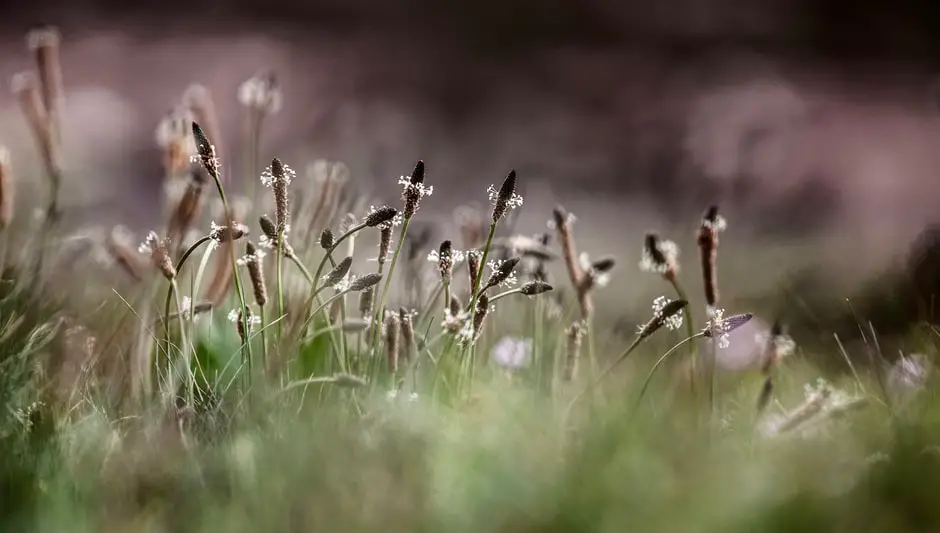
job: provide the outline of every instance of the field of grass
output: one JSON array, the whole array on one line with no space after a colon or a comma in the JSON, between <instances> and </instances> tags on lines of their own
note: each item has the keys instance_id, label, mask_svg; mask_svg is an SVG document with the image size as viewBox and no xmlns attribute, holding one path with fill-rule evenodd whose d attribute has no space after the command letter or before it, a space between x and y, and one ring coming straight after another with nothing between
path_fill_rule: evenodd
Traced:
<instances>
[{"instance_id":1,"label":"field of grass","mask_svg":"<svg viewBox=\"0 0 940 533\"><path fill-rule=\"evenodd\" d=\"M0 526L5 531L425 531L940 532L940 408L931 371L940 335L930 321L896 321L908 311L882 304L883 315L853 314L855 332L833 319L837 342L818 342L818 332L792 324L758 325L747 308L723 311L724 293L747 283L723 283L720 257L725 222L715 206L689 219L696 246L680 256L668 235L646 234L640 264L617 264L616 256L586 256L577 238L590 232L561 206L546 214L550 232L529 238L512 230L523 204L515 172L479 187L479 207L455 206L457 232L446 242L430 242L420 208L438 200L432 162L420 162L400 180L402 195L384 205L361 197L343 164L319 162L301 178L281 160L260 161L261 126L282 105L273 79L261 76L239 88L248 126L245 154L223 154L211 99L202 88L191 88L157 131L166 170L165 222L138 243L123 227L101 236L77 236L64 223L58 185L71 178L58 150L62 93L55 33L44 30L30 36L38 72L19 75L13 88L35 139L48 190L40 208L13 194L19 182L9 157L0 161L0 221L4 263L0 285ZM664 295L651 302L598 303L610 276L627 271L634 282ZM881 319L892 323L893 340L878 337ZM240 176L219 163L240 158ZM731 358L748 370L729 371Z\"/></svg>"}]
</instances>

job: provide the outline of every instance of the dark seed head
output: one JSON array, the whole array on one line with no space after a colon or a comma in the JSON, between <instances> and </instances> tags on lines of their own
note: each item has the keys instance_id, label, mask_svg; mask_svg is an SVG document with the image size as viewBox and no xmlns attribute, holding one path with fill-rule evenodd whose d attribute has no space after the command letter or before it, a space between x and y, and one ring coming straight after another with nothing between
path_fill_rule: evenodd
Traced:
<instances>
[{"instance_id":1,"label":"dark seed head","mask_svg":"<svg viewBox=\"0 0 940 533\"><path fill-rule=\"evenodd\" d=\"M366 218L364 222L368 227L375 227L392 221L398 213L397 209L389 206L383 206L370 213Z\"/></svg>"},{"instance_id":2,"label":"dark seed head","mask_svg":"<svg viewBox=\"0 0 940 533\"><path fill-rule=\"evenodd\" d=\"M321 234L319 243L322 249L326 250L330 250L333 246L334 240L334 236L331 230L328 228L323 230Z\"/></svg>"},{"instance_id":3,"label":"dark seed head","mask_svg":"<svg viewBox=\"0 0 940 533\"><path fill-rule=\"evenodd\" d=\"M749 313L745 313L743 314L734 315L724 319L714 328L705 328L702 332L703 336L711 338L716 330L722 334L726 334L742 326L751 320L754 314Z\"/></svg>"},{"instance_id":4,"label":"dark seed head","mask_svg":"<svg viewBox=\"0 0 940 533\"><path fill-rule=\"evenodd\" d=\"M341 281L348 273L352 264L352 257L346 257L331 270L326 276L325 283L330 286L335 285Z\"/></svg>"},{"instance_id":5,"label":"dark seed head","mask_svg":"<svg viewBox=\"0 0 940 533\"><path fill-rule=\"evenodd\" d=\"M484 291L506 281L513 272L520 260L520 257L514 257L499 263L497 269L492 273L481 291Z\"/></svg>"},{"instance_id":6,"label":"dark seed head","mask_svg":"<svg viewBox=\"0 0 940 533\"><path fill-rule=\"evenodd\" d=\"M350 285L350 291L365 291L377 285L382 278L382 275L377 273L370 273L354 280ZM369 306L371 309L371 300Z\"/></svg>"},{"instance_id":7,"label":"dark seed head","mask_svg":"<svg viewBox=\"0 0 940 533\"><path fill-rule=\"evenodd\" d=\"M528 296L532 296L553 290L553 287L549 284L543 281L535 280L537 281L531 281L525 284L521 288L521 294Z\"/></svg>"},{"instance_id":8,"label":"dark seed head","mask_svg":"<svg viewBox=\"0 0 940 533\"><path fill-rule=\"evenodd\" d=\"M498 193L494 207L492 216L494 223L499 221L505 214L509 207L509 203L515 193L516 187L516 174L514 170L511 170L501 186Z\"/></svg>"},{"instance_id":9,"label":"dark seed head","mask_svg":"<svg viewBox=\"0 0 940 533\"><path fill-rule=\"evenodd\" d=\"M261 227L263 234L273 241L277 241L277 232L275 224L265 215L261 215L259 218L259 226Z\"/></svg>"},{"instance_id":10,"label":"dark seed head","mask_svg":"<svg viewBox=\"0 0 940 533\"><path fill-rule=\"evenodd\" d=\"M410 179L411 184L423 184L425 177L425 164L423 160L419 160L416 164L411 174Z\"/></svg>"},{"instance_id":11,"label":"dark seed head","mask_svg":"<svg viewBox=\"0 0 940 533\"><path fill-rule=\"evenodd\" d=\"M606 273L612 270L616 263L614 258L610 257L605 257L600 259L593 262L591 266L593 270L599 273Z\"/></svg>"},{"instance_id":12,"label":"dark seed head","mask_svg":"<svg viewBox=\"0 0 940 533\"><path fill-rule=\"evenodd\" d=\"M689 303L684 300L673 300L666 304L661 311L654 316L639 332L639 337L644 338L650 336L662 327L666 322L670 318L682 311Z\"/></svg>"}]
</instances>

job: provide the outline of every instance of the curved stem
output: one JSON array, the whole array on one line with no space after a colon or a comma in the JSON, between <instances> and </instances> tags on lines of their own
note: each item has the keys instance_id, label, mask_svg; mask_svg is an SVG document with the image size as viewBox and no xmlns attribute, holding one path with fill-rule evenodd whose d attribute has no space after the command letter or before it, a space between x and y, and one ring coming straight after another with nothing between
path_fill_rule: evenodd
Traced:
<instances>
[{"instance_id":1,"label":"curved stem","mask_svg":"<svg viewBox=\"0 0 940 533\"><path fill-rule=\"evenodd\" d=\"M231 264L232 262L234 284L238 297L242 320L242 326L245 332L249 331L248 310L240 275L234 246L229 246ZM207 165L207 170L215 182L226 217L230 219L227 223L232 224L233 213L230 207L217 169ZM250 387L252 350L250 342L246 342L241 346L243 361L249 370L248 374L248 384Z\"/></svg>"},{"instance_id":2,"label":"curved stem","mask_svg":"<svg viewBox=\"0 0 940 533\"><path fill-rule=\"evenodd\" d=\"M650 370L642 386L636 402L632 416L636 413L643 398L651 382L652 378L656 371L665 361L668 357L684 344L702 336L702 333L699 333L682 340L671 348L659 358Z\"/></svg>"},{"instance_id":3,"label":"curved stem","mask_svg":"<svg viewBox=\"0 0 940 533\"><path fill-rule=\"evenodd\" d=\"M494 296L488 301L492 304L501 299L508 296L522 292L522 288L518 288L506 291L505 291Z\"/></svg>"},{"instance_id":4,"label":"curved stem","mask_svg":"<svg viewBox=\"0 0 940 533\"><path fill-rule=\"evenodd\" d=\"M617 359L595 378L595 380L574 397L570 403L567 410L570 411L577 402L588 392L598 385L609 373L632 353L641 343L646 337L637 336L634 340L628 347Z\"/></svg>"},{"instance_id":5,"label":"curved stem","mask_svg":"<svg viewBox=\"0 0 940 533\"><path fill-rule=\"evenodd\" d=\"M694 346L690 346L689 352L690 356L691 372L692 378L690 381L691 392L695 395L695 383L697 376L697 352ZM687 338L692 338L696 336L692 314L690 308L692 306L686 306L683 311L685 320ZM678 280L673 276L669 281L680 300L689 301L688 297Z\"/></svg>"},{"instance_id":6,"label":"curved stem","mask_svg":"<svg viewBox=\"0 0 940 533\"><path fill-rule=\"evenodd\" d=\"M175 279L170 282L168 287L165 300L164 315L164 332L167 356L169 357L170 334L169 331L169 321L170 307L173 296ZM203 236L189 247L184 253L178 261L175 268L178 277L182 268L189 256L203 244L212 239L208 236ZM183 311L179 309L180 313Z\"/></svg>"},{"instance_id":7,"label":"curved stem","mask_svg":"<svg viewBox=\"0 0 940 533\"><path fill-rule=\"evenodd\" d=\"M308 271L306 272L306 276L311 282L311 290L316 290L316 281L320 279L324 268L332 253L338 246L340 244L357 232L367 227L364 223L358 225L351 228L345 233L335 240L333 244L321 259L315 272L315 275L311 278ZM307 271L304 267L303 271ZM299 260L294 262L299 263Z\"/></svg>"},{"instance_id":8,"label":"curved stem","mask_svg":"<svg viewBox=\"0 0 940 533\"><path fill-rule=\"evenodd\" d=\"M490 224L489 232L483 248L483 255L480 262L480 271L473 285L471 295L471 301L468 308L472 321L480 295L480 288L484 276L489 253L498 223L495 221ZM475 351L472 344L468 344L471 348L469 357L465 357L466 363L466 369L462 368L461 375L461 380L467 374L469 374L468 391L468 396L472 391L472 382L475 364ZM479 332L472 332L475 335Z\"/></svg>"},{"instance_id":9,"label":"curved stem","mask_svg":"<svg viewBox=\"0 0 940 533\"><path fill-rule=\"evenodd\" d=\"M311 286L315 285L314 284L314 279L309 271L300 259L294 254L290 254L288 257L294 263Z\"/></svg>"}]
</instances>

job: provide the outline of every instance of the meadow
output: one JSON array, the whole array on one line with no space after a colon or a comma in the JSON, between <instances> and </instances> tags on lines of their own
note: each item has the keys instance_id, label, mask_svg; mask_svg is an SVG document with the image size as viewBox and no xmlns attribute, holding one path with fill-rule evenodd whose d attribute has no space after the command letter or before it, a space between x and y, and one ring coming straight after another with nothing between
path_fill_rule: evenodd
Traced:
<instances>
[{"instance_id":1,"label":"meadow","mask_svg":"<svg viewBox=\"0 0 940 533\"><path fill-rule=\"evenodd\" d=\"M0 228L4 262L0 289L0 524L6 531L625 531L938 531L940 516L933 499L940 489L940 411L932 369L940 333L932 323L934 264L922 261L911 281L888 274L843 315L836 311L807 327L788 306L807 306L799 285L772 303L725 297L748 289L746 250L723 262L728 227L719 206L702 205L680 237L651 230L629 248L597 249L591 233L563 203L544 213L546 232L528 236L514 229L527 204L520 192L526 176L512 170L481 183L475 203L452 206L455 234L434 242L421 214L441 196L432 161L417 161L397 178L401 196L376 200L361 193L345 164L320 160L298 173L287 160L262 158L261 136L284 103L274 76L263 72L236 89L244 110L245 150L226 152L210 92L192 85L156 128L164 172L163 222L141 236L120 225L101 235L78 234L64 223L61 183L74 178L62 156L61 110L65 97L56 30L41 28L27 38L36 69L17 75L11 86L36 148L35 162L0 156ZM625 304L608 281L618 275L659 296ZM42 179L38 194L18 194L25 168ZM765 325L754 316L779 315Z\"/></svg>"}]
</instances>

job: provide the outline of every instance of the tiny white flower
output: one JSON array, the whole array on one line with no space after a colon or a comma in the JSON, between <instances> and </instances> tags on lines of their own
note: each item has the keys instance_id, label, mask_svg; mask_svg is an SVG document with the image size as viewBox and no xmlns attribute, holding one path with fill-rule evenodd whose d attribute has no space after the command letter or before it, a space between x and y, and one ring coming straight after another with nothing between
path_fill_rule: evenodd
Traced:
<instances>
[{"instance_id":1,"label":"tiny white flower","mask_svg":"<svg viewBox=\"0 0 940 533\"><path fill-rule=\"evenodd\" d=\"M719 348L724 349L730 347L730 338L727 329L727 324L724 320L724 309L709 307L707 310L709 320L706 326L711 332L713 342L717 340Z\"/></svg>"},{"instance_id":2,"label":"tiny white flower","mask_svg":"<svg viewBox=\"0 0 940 533\"><path fill-rule=\"evenodd\" d=\"M677 330L682 327L684 314L680 312L681 313L676 313L665 319L664 324L665 327L670 330ZM672 300L664 296L659 296L653 300L652 308L655 316L660 316L665 308Z\"/></svg>"},{"instance_id":3,"label":"tiny white flower","mask_svg":"<svg viewBox=\"0 0 940 533\"><path fill-rule=\"evenodd\" d=\"M727 222L725 218L719 215L713 220L703 220L702 226L712 229L716 232L722 232L726 230L727 226Z\"/></svg>"},{"instance_id":4,"label":"tiny white flower","mask_svg":"<svg viewBox=\"0 0 940 533\"><path fill-rule=\"evenodd\" d=\"M518 281L518 280L514 270L504 281L498 285L505 287L510 287L515 285ZM497 272L501 265L506 261L500 260L488 260L487 265L491 271L491 275Z\"/></svg>"},{"instance_id":5,"label":"tiny white flower","mask_svg":"<svg viewBox=\"0 0 940 533\"><path fill-rule=\"evenodd\" d=\"M271 187L280 180L278 177L274 176L271 166L267 166L260 176L261 183L266 187ZM296 178L296 172L286 164L282 164L284 171L283 182L284 180L284 185L291 185L292 180Z\"/></svg>"},{"instance_id":6,"label":"tiny white flower","mask_svg":"<svg viewBox=\"0 0 940 533\"><path fill-rule=\"evenodd\" d=\"M266 256L266 252L262 249L256 249L254 254L247 254L236 260L236 263L240 266L244 266L249 264L253 264L259 262Z\"/></svg>"},{"instance_id":7,"label":"tiny white flower","mask_svg":"<svg viewBox=\"0 0 940 533\"><path fill-rule=\"evenodd\" d=\"M524 201L522 196L515 192L514 191L507 203L507 208L510 210L518 208L522 206ZM487 190L488 196L491 204L495 206L498 200L499 194L499 190L495 185L491 184Z\"/></svg>"},{"instance_id":8,"label":"tiny white flower","mask_svg":"<svg viewBox=\"0 0 940 533\"><path fill-rule=\"evenodd\" d=\"M466 259L466 255L463 251L455 250L451 250L450 258L453 265L455 265L460 263ZM431 250L427 257L428 262L436 263L440 262L439 250Z\"/></svg>"},{"instance_id":9,"label":"tiny white flower","mask_svg":"<svg viewBox=\"0 0 940 533\"><path fill-rule=\"evenodd\" d=\"M153 253L154 247L158 245L159 238L155 231L150 231L144 241L140 244L138 248L138 252L145 255L150 255Z\"/></svg>"},{"instance_id":10,"label":"tiny white flower","mask_svg":"<svg viewBox=\"0 0 940 533\"><path fill-rule=\"evenodd\" d=\"M411 183L411 178L407 176L401 176L398 181L398 184L402 186L403 194L416 193L421 198L433 195L433 185L426 185L423 183Z\"/></svg>"},{"instance_id":11,"label":"tiny white flower","mask_svg":"<svg viewBox=\"0 0 940 533\"><path fill-rule=\"evenodd\" d=\"M649 251L644 247L639 265L640 269L645 272L661 274L665 273L670 267L676 263L679 255L679 248L674 241L659 238L657 247L659 251L666 260L662 262L657 262Z\"/></svg>"},{"instance_id":12,"label":"tiny white flower","mask_svg":"<svg viewBox=\"0 0 940 533\"><path fill-rule=\"evenodd\" d=\"M504 337L492 348L491 355L492 360L501 366L508 369L519 369L524 367L529 363L532 353L532 340L508 337Z\"/></svg>"},{"instance_id":13,"label":"tiny white flower","mask_svg":"<svg viewBox=\"0 0 940 533\"><path fill-rule=\"evenodd\" d=\"M579 256L579 263L582 271L589 273L593 278L594 286L602 288L608 285L611 276L607 273L597 272L594 268L587 252L582 252Z\"/></svg>"},{"instance_id":14,"label":"tiny white flower","mask_svg":"<svg viewBox=\"0 0 940 533\"><path fill-rule=\"evenodd\" d=\"M229 321L233 323L238 322L239 318L239 312L237 309L233 309L228 313L227 318Z\"/></svg>"},{"instance_id":15,"label":"tiny white flower","mask_svg":"<svg viewBox=\"0 0 940 533\"><path fill-rule=\"evenodd\" d=\"M192 300L189 296L185 296L182 299L181 304L180 315L185 319L189 319L192 308Z\"/></svg>"},{"instance_id":16,"label":"tiny white flower","mask_svg":"<svg viewBox=\"0 0 940 533\"><path fill-rule=\"evenodd\" d=\"M577 221L577 217L572 213L568 212L566 216L566 220L569 226L573 225ZM551 230L556 230L557 227L553 218L548 220L546 223L546 227Z\"/></svg>"}]
</instances>

